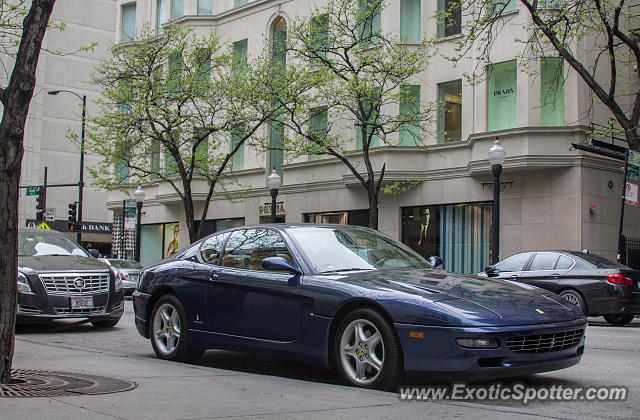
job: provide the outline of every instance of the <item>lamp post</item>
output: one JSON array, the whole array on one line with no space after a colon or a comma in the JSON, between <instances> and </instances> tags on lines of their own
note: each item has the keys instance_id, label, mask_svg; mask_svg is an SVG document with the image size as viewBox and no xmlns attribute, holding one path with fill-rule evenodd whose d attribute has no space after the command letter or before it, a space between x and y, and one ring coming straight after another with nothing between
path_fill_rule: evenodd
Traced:
<instances>
[{"instance_id":1,"label":"lamp post","mask_svg":"<svg viewBox=\"0 0 640 420\"><path fill-rule=\"evenodd\" d=\"M270 194L272 199L271 208L271 218L270 222L275 224L276 220L276 200L278 193L278 188L281 184L281 177L279 176L274 168L271 174L267 178L267 185L270 189Z\"/></svg>"},{"instance_id":2,"label":"lamp post","mask_svg":"<svg viewBox=\"0 0 640 420\"><path fill-rule=\"evenodd\" d=\"M492 166L492 172L494 176L493 189L492 223L492 259L491 264L496 264L499 259L499 247L500 207L500 194L501 190L500 177L502 170L502 165L505 160L506 154L505 150L500 143L497 137L494 143L490 148L488 152L490 162Z\"/></svg>"},{"instance_id":3,"label":"lamp post","mask_svg":"<svg viewBox=\"0 0 640 420\"><path fill-rule=\"evenodd\" d=\"M78 198L77 219L77 223L82 227L83 215L83 198L84 176L84 165L85 143L85 130L86 108L86 95L80 95L74 92L66 90L52 90L47 92L50 95L57 95L60 93L69 93L74 95L82 101L82 111L81 134L80 163L78 189ZM76 236L76 242L81 243L81 227Z\"/></svg>"},{"instance_id":4,"label":"lamp post","mask_svg":"<svg viewBox=\"0 0 640 420\"><path fill-rule=\"evenodd\" d=\"M134 196L136 201L137 213L136 227L135 246L134 257L135 261L140 262L141 235L141 218L143 203L145 198L145 194L139 185L137 189L134 193Z\"/></svg>"}]
</instances>

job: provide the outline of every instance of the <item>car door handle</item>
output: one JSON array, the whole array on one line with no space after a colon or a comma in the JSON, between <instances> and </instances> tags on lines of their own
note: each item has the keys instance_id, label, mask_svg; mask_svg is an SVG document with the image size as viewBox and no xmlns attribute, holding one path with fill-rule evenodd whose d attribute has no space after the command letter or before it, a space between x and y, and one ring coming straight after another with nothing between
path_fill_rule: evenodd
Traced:
<instances>
[{"instance_id":1,"label":"car door handle","mask_svg":"<svg viewBox=\"0 0 640 420\"><path fill-rule=\"evenodd\" d=\"M512 275L509 277L513 279L518 278L518 275Z\"/></svg>"},{"instance_id":2,"label":"car door handle","mask_svg":"<svg viewBox=\"0 0 640 420\"><path fill-rule=\"evenodd\" d=\"M210 276L210 280L214 281L218 279L219 278L219 274L217 273L212 273Z\"/></svg>"},{"instance_id":3,"label":"car door handle","mask_svg":"<svg viewBox=\"0 0 640 420\"><path fill-rule=\"evenodd\" d=\"M556 279L560 277L560 275L556 273L554 273L550 275L551 278Z\"/></svg>"}]
</instances>

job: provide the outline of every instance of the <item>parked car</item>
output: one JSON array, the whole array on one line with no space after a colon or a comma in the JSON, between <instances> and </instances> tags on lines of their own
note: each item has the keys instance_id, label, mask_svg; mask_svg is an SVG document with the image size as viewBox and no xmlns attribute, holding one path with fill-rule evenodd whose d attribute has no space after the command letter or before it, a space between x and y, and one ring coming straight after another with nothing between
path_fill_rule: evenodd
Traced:
<instances>
[{"instance_id":1,"label":"parked car","mask_svg":"<svg viewBox=\"0 0 640 420\"><path fill-rule=\"evenodd\" d=\"M130 296L136 288L137 286L140 273L144 266L138 262L131 260L113 259L102 258L99 260L111 266L115 273L115 275L119 277L122 282L125 296Z\"/></svg>"},{"instance_id":2,"label":"parked car","mask_svg":"<svg viewBox=\"0 0 640 420\"><path fill-rule=\"evenodd\" d=\"M631 322L636 315L640 314L640 272L596 254L572 251L537 251L517 253L487 268L481 275L513 280L542 288L558 294L568 301L578 306L586 316L603 316L608 323L617 326L622 326Z\"/></svg>"},{"instance_id":3,"label":"parked car","mask_svg":"<svg viewBox=\"0 0 640 420\"><path fill-rule=\"evenodd\" d=\"M109 266L88 255L84 249L61 232L50 230L30 228L23 228L19 230L18 267L18 277L17 281L18 297L17 323L42 323L61 318L88 318L95 327L104 328L116 326L123 313L123 298L122 283Z\"/></svg>"},{"instance_id":4,"label":"parked car","mask_svg":"<svg viewBox=\"0 0 640 420\"><path fill-rule=\"evenodd\" d=\"M411 249L382 233L365 228L342 225L263 225L237 228L217 233L193 244L170 259L145 268L133 297L136 327L141 335L149 339L158 358L182 361L196 359L207 348L218 348L269 353L326 367L335 366L345 383L360 387L391 387L399 382L405 372L462 372L466 378L515 376L564 368L578 363L583 353L586 321L581 312L552 293L499 280L450 273L436 269Z\"/></svg>"}]
</instances>

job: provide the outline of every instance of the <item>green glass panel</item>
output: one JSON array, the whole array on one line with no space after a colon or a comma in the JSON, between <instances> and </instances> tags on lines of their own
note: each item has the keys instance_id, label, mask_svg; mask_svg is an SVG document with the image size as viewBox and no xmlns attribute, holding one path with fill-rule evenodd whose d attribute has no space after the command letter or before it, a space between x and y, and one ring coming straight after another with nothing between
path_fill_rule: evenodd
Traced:
<instances>
[{"instance_id":1,"label":"green glass panel","mask_svg":"<svg viewBox=\"0 0 640 420\"><path fill-rule=\"evenodd\" d=\"M273 35L273 43L272 56L274 63L279 63L283 69L286 65L286 42L287 36L286 27L286 23L285 18L279 17L274 26Z\"/></svg>"},{"instance_id":2,"label":"green glass panel","mask_svg":"<svg viewBox=\"0 0 640 420\"><path fill-rule=\"evenodd\" d=\"M561 126L565 124L564 113L564 86L563 59L559 57L548 57L541 60L541 124L544 126Z\"/></svg>"},{"instance_id":3,"label":"green glass panel","mask_svg":"<svg viewBox=\"0 0 640 420\"><path fill-rule=\"evenodd\" d=\"M244 169L244 144L241 144L236 153L232 156L232 170L237 171L235 170L240 170ZM232 133L232 148L234 149L242 140L245 134L241 130L237 130Z\"/></svg>"},{"instance_id":4,"label":"green glass panel","mask_svg":"<svg viewBox=\"0 0 640 420\"><path fill-rule=\"evenodd\" d=\"M489 11L492 14L501 14L516 10L516 0L491 0Z\"/></svg>"},{"instance_id":5,"label":"green glass panel","mask_svg":"<svg viewBox=\"0 0 640 420\"><path fill-rule=\"evenodd\" d=\"M246 68L247 56L248 40L244 39L233 43L233 72L235 76L240 76L245 74Z\"/></svg>"},{"instance_id":6,"label":"green glass panel","mask_svg":"<svg viewBox=\"0 0 640 420\"><path fill-rule=\"evenodd\" d=\"M211 15L213 12L213 0L198 0L198 15Z\"/></svg>"},{"instance_id":7,"label":"green glass panel","mask_svg":"<svg viewBox=\"0 0 640 420\"><path fill-rule=\"evenodd\" d=\"M420 41L421 35L421 4L420 0L401 0L401 36L403 41Z\"/></svg>"},{"instance_id":8,"label":"green glass panel","mask_svg":"<svg viewBox=\"0 0 640 420\"><path fill-rule=\"evenodd\" d=\"M152 172L151 179L154 180L158 178L157 172L159 172L160 162L160 142L156 140L152 140L150 148L150 172Z\"/></svg>"},{"instance_id":9,"label":"green glass panel","mask_svg":"<svg viewBox=\"0 0 640 420\"><path fill-rule=\"evenodd\" d=\"M380 39L374 35L381 33L381 14L379 13L373 14L369 13L369 10L380 7L381 0L360 0L360 8L364 13L366 15L364 20L361 25L361 37L362 39L372 43L378 43Z\"/></svg>"},{"instance_id":10,"label":"green glass panel","mask_svg":"<svg viewBox=\"0 0 640 420\"><path fill-rule=\"evenodd\" d=\"M400 116L404 116L408 118L417 119L420 111L420 85L403 85L401 88L401 95L399 109ZM419 144L420 132L420 124L416 122L404 126L399 132L399 146L415 146Z\"/></svg>"},{"instance_id":11,"label":"green glass panel","mask_svg":"<svg viewBox=\"0 0 640 420\"><path fill-rule=\"evenodd\" d=\"M487 101L488 127L489 131L511 128L517 127L517 64L515 60L505 62L496 64L488 67L489 76L488 83Z\"/></svg>"},{"instance_id":12,"label":"green glass panel","mask_svg":"<svg viewBox=\"0 0 640 420\"><path fill-rule=\"evenodd\" d=\"M461 19L460 0L438 0L438 37L442 38L456 35L461 33Z\"/></svg>"},{"instance_id":13,"label":"green glass panel","mask_svg":"<svg viewBox=\"0 0 640 420\"><path fill-rule=\"evenodd\" d=\"M184 15L184 0L172 0L171 15L172 19L178 18Z\"/></svg>"},{"instance_id":14,"label":"green glass panel","mask_svg":"<svg viewBox=\"0 0 640 420\"><path fill-rule=\"evenodd\" d=\"M329 43L329 20L328 14L323 14L312 18L311 35L314 40L313 44L318 46L316 53L320 58L312 58L312 68L318 68L320 64L320 59L327 59L327 51Z\"/></svg>"},{"instance_id":15,"label":"green glass panel","mask_svg":"<svg viewBox=\"0 0 640 420\"><path fill-rule=\"evenodd\" d=\"M157 0L156 5L156 34L162 34L163 30L162 25L167 22L166 9L166 0Z\"/></svg>"},{"instance_id":16,"label":"green glass panel","mask_svg":"<svg viewBox=\"0 0 640 420\"><path fill-rule=\"evenodd\" d=\"M243 5L248 3L248 0L235 0L234 5L236 7Z\"/></svg>"},{"instance_id":17,"label":"green glass panel","mask_svg":"<svg viewBox=\"0 0 640 420\"><path fill-rule=\"evenodd\" d=\"M122 14L121 41L124 42L133 41L135 37L136 15L136 3L130 3L122 6Z\"/></svg>"},{"instance_id":18,"label":"green glass panel","mask_svg":"<svg viewBox=\"0 0 640 420\"><path fill-rule=\"evenodd\" d=\"M116 181L120 183L129 183L130 179L130 169L126 161L122 161L117 164L116 169Z\"/></svg>"},{"instance_id":19,"label":"green glass panel","mask_svg":"<svg viewBox=\"0 0 640 420\"><path fill-rule=\"evenodd\" d=\"M327 107L317 107L311 109L312 117L310 121L310 127L316 138L323 138L326 134L328 127L328 114ZM322 148L319 146L313 149L318 152L310 155L311 160L321 159L327 156L323 152Z\"/></svg>"}]
</instances>

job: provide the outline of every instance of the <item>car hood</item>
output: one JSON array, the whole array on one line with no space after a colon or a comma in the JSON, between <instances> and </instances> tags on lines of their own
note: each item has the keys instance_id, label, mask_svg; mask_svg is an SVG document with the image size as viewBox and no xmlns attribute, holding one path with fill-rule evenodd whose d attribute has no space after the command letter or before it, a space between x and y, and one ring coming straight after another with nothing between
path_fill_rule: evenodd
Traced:
<instances>
[{"instance_id":1,"label":"car hood","mask_svg":"<svg viewBox=\"0 0 640 420\"><path fill-rule=\"evenodd\" d=\"M580 312L572 305L564 302L556 295L548 291L524 284L498 279L451 273L442 270L428 269L418 269L406 270L398 269L354 273L343 277L341 281L357 284L362 287L384 291L391 291L420 296L451 312L456 313L464 317L473 314L473 318L479 322L485 321L491 323L500 319L500 325L517 325L559 322L582 318Z\"/></svg>"},{"instance_id":2,"label":"car hood","mask_svg":"<svg viewBox=\"0 0 640 420\"><path fill-rule=\"evenodd\" d=\"M82 271L109 270L109 266L93 257L85 257L72 255L66 256L36 256L30 257L20 256L18 259L18 265L19 269L29 269L38 272L73 271Z\"/></svg>"}]
</instances>

